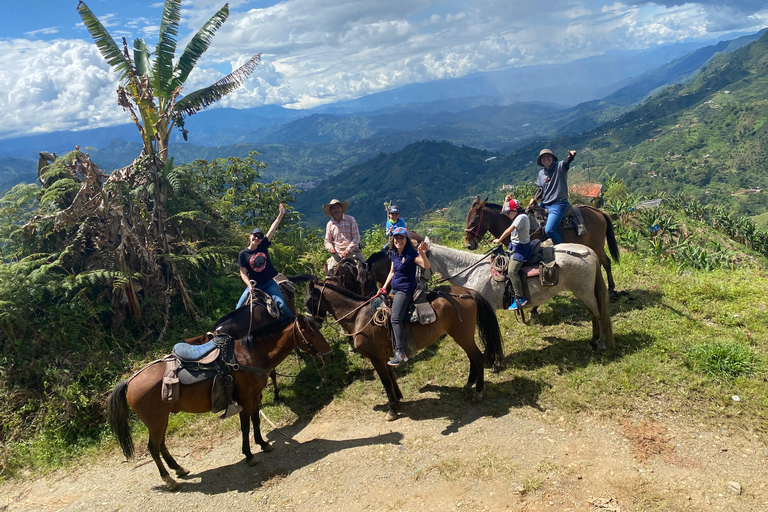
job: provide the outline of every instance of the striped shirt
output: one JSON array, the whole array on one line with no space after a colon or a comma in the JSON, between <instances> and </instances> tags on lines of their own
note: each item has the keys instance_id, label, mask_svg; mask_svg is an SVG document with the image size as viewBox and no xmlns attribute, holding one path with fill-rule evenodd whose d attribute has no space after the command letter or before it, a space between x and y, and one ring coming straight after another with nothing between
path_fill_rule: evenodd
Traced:
<instances>
[{"instance_id":1,"label":"striped shirt","mask_svg":"<svg viewBox=\"0 0 768 512\"><path fill-rule=\"evenodd\" d=\"M343 214L341 220L337 222L333 219L329 220L326 227L324 246L330 252L331 248L335 249L337 253L341 253L346 250L350 253L356 252L359 248L360 236L356 220L351 216Z\"/></svg>"}]
</instances>

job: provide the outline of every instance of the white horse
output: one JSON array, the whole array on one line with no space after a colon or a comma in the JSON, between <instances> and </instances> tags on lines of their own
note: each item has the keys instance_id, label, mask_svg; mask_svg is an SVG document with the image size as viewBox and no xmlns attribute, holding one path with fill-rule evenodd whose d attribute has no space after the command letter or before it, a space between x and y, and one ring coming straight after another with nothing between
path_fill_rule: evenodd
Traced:
<instances>
[{"instance_id":1,"label":"white horse","mask_svg":"<svg viewBox=\"0 0 768 512\"><path fill-rule=\"evenodd\" d=\"M593 333L590 344L594 350L605 351L607 346L613 347L614 343L607 288L600 269L600 263L595 253L588 246L564 243L555 246L555 260L559 268L559 277L558 284L554 286L542 286L538 277L529 278L527 282L530 294L530 301L525 307L533 308L542 304L561 292L570 291L586 306L592 319ZM443 276L453 285L466 287L477 291L496 309L504 309L503 300L505 283L496 281L491 278L490 256L453 249L433 243L427 239L429 246L428 256L433 271L439 272Z\"/></svg>"}]
</instances>

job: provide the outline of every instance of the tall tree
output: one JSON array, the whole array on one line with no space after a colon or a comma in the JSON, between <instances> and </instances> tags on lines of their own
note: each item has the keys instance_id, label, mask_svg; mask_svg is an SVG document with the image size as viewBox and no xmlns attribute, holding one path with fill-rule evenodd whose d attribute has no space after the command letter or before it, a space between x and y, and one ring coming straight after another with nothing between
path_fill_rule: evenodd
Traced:
<instances>
[{"instance_id":1,"label":"tall tree","mask_svg":"<svg viewBox=\"0 0 768 512\"><path fill-rule=\"evenodd\" d=\"M199 59L209 47L215 34L229 16L229 7L226 3L193 36L176 62L174 64L180 20L181 0L165 0L161 19L158 44L151 53L143 39L135 39L133 45L133 57L131 58L126 39L122 38L122 50L84 2L80 1L77 9L100 52L119 75L118 104L129 112L141 135L146 156L157 154L164 163L168 158L168 144L174 125L181 129L185 139L187 132L184 128L184 119L202 110L242 85L245 79L254 71L260 60L260 54L255 55L239 68L208 87L181 96L183 86Z\"/></svg>"}]
</instances>

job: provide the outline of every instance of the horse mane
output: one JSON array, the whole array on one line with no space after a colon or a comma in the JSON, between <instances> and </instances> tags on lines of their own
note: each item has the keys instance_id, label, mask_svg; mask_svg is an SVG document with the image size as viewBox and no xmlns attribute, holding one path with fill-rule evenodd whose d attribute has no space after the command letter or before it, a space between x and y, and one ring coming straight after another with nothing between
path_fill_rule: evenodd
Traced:
<instances>
[{"instance_id":1,"label":"horse mane","mask_svg":"<svg viewBox=\"0 0 768 512\"><path fill-rule=\"evenodd\" d=\"M387 253L383 251L377 251L367 258L365 262L369 264L369 266L373 264L378 262L380 260L385 259L389 261L389 257Z\"/></svg>"},{"instance_id":2,"label":"horse mane","mask_svg":"<svg viewBox=\"0 0 768 512\"><path fill-rule=\"evenodd\" d=\"M499 204L493 203L487 203L486 202L485 207L496 212L497 213L501 213L503 206Z\"/></svg>"},{"instance_id":3,"label":"horse mane","mask_svg":"<svg viewBox=\"0 0 768 512\"><path fill-rule=\"evenodd\" d=\"M276 320L267 324L247 335L241 339L242 344L247 348L254 348L262 340L273 335L274 333L283 331L286 327L295 321L295 317L281 317Z\"/></svg>"},{"instance_id":4,"label":"horse mane","mask_svg":"<svg viewBox=\"0 0 768 512\"><path fill-rule=\"evenodd\" d=\"M464 264L469 265L475 263L479 260L487 256L483 254L478 254L462 250L452 248L434 243L430 243L430 252L436 249L440 252L448 253L455 259L460 260L458 264Z\"/></svg>"},{"instance_id":5,"label":"horse mane","mask_svg":"<svg viewBox=\"0 0 768 512\"><path fill-rule=\"evenodd\" d=\"M214 326L219 326L226 321L230 320L232 318L236 315L241 313L238 313L239 310L245 307L249 307L246 305L244 305L232 311L220 318L214 323Z\"/></svg>"},{"instance_id":6,"label":"horse mane","mask_svg":"<svg viewBox=\"0 0 768 512\"><path fill-rule=\"evenodd\" d=\"M322 283L318 283L318 285L322 285L348 298L358 301L366 301L370 299L360 295L341 286L327 282Z\"/></svg>"}]
</instances>

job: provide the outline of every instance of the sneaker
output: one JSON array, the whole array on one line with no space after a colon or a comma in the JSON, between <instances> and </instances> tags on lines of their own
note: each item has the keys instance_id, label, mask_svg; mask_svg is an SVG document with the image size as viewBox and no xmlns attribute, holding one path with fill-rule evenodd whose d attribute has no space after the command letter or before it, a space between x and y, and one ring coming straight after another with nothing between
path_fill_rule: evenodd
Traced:
<instances>
[{"instance_id":1,"label":"sneaker","mask_svg":"<svg viewBox=\"0 0 768 512\"><path fill-rule=\"evenodd\" d=\"M396 352L387 364L390 366L396 367L403 363L407 362L408 358L405 353L401 352Z\"/></svg>"},{"instance_id":2,"label":"sneaker","mask_svg":"<svg viewBox=\"0 0 768 512\"><path fill-rule=\"evenodd\" d=\"M232 416L239 414L243 408L238 404L231 402L228 406L224 414L219 417L222 419L226 419Z\"/></svg>"},{"instance_id":3,"label":"sneaker","mask_svg":"<svg viewBox=\"0 0 768 512\"><path fill-rule=\"evenodd\" d=\"M523 297L516 300L518 307L522 308L523 307L528 304L528 303L527 299Z\"/></svg>"}]
</instances>

